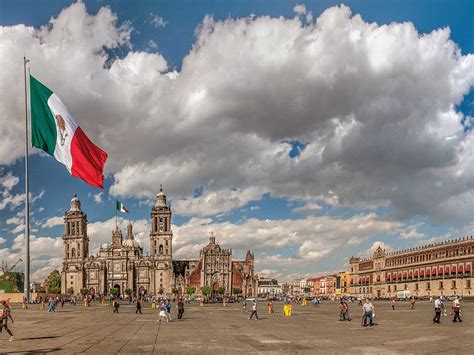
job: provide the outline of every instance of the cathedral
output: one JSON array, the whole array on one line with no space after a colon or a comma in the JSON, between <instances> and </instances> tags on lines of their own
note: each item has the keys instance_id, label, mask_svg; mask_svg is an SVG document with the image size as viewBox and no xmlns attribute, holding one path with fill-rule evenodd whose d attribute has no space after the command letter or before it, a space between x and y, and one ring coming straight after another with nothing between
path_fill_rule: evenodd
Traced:
<instances>
[{"instance_id":1,"label":"cathedral","mask_svg":"<svg viewBox=\"0 0 474 355\"><path fill-rule=\"evenodd\" d=\"M174 293L184 294L187 287L195 287L197 294L201 294L201 288L208 285L215 294L220 289L224 289L226 295L231 295L233 289L239 288L244 296L251 296L255 294L254 257L253 252L247 251L245 260L232 260L232 249L222 249L211 234L208 244L201 250L198 260L172 260L172 244L173 238L171 219L172 215L171 208L167 203L165 195L160 187L155 204L151 209L149 255L143 256L143 249L134 238L132 224L128 224L125 240L119 227L112 231L111 243L101 246L96 255L89 255L89 236L87 232L87 215L82 211L80 200L76 195L72 198L69 209L64 215L64 257L61 275L61 292L77 294L83 289L87 289L89 294L105 295L113 288L117 289L122 296L128 288L134 294L167 295Z\"/></svg>"}]
</instances>

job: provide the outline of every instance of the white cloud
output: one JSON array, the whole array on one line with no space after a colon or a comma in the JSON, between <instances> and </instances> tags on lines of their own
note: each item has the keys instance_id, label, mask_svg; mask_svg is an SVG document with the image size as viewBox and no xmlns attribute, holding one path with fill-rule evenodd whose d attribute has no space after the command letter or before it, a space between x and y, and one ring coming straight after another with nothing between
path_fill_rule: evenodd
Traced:
<instances>
[{"instance_id":1,"label":"white cloud","mask_svg":"<svg viewBox=\"0 0 474 355\"><path fill-rule=\"evenodd\" d=\"M178 226L173 226L174 236L174 258L197 258L200 250L207 243L209 233L213 232L220 245L226 248L232 248L235 255L243 255L248 248L256 253L256 263L259 269L271 268L287 274L283 268L301 265L309 265L351 244L357 244L378 234L390 234L402 227L399 223L380 220L375 213L371 213L346 219L324 216L319 217L309 216L301 220L264 220L250 219L242 223L236 224L229 222L212 223L210 219L202 220L198 218L194 218L184 225ZM289 256L287 250L295 250Z\"/></svg>"},{"instance_id":2,"label":"white cloud","mask_svg":"<svg viewBox=\"0 0 474 355\"><path fill-rule=\"evenodd\" d=\"M24 220L21 218L15 217L11 217L6 220L6 224L10 224L19 225L24 223Z\"/></svg>"},{"instance_id":3,"label":"white cloud","mask_svg":"<svg viewBox=\"0 0 474 355\"><path fill-rule=\"evenodd\" d=\"M6 242L6 239L2 237L0 237L0 244L2 244Z\"/></svg>"},{"instance_id":4,"label":"white cloud","mask_svg":"<svg viewBox=\"0 0 474 355\"><path fill-rule=\"evenodd\" d=\"M44 228L50 228L64 224L64 216L54 216L56 217L52 217L46 220L41 227Z\"/></svg>"},{"instance_id":5,"label":"white cloud","mask_svg":"<svg viewBox=\"0 0 474 355\"><path fill-rule=\"evenodd\" d=\"M151 40L148 41L148 46L153 49L157 49L158 47L157 43L155 41Z\"/></svg>"},{"instance_id":6,"label":"white cloud","mask_svg":"<svg viewBox=\"0 0 474 355\"><path fill-rule=\"evenodd\" d=\"M152 18L151 23L157 28L165 28L168 23L168 22L164 20L161 16L157 15L155 15L152 13L150 14Z\"/></svg>"},{"instance_id":7,"label":"white cloud","mask_svg":"<svg viewBox=\"0 0 474 355\"><path fill-rule=\"evenodd\" d=\"M197 30L195 43L184 59L180 72L172 71L161 54L130 51L121 59L110 58L106 50L116 48L129 49L131 26L118 24L116 15L105 6L95 15L87 14L84 3L75 3L53 18L48 26L37 29L23 25L0 27L0 38L5 54L0 59L3 75L0 88L5 94L0 98L2 141L0 148L0 164L8 164L23 155L23 148L16 143L24 137L21 123L6 118L22 116L21 87L15 84L23 69L16 62L27 47L33 74L61 96L90 138L116 159L109 159L107 169L116 178L110 192L114 195L148 197L157 193L159 183L163 183L181 211L185 208L199 216L230 212L248 198L234 195L228 191L251 191L249 200L259 199L262 193L268 192L273 196L317 201L331 190L338 206L356 208L389 207L396 219L427 217L431 223L450 223L462 226L472 220L474 179L474 132L462 130L463 114L456 109L474 84L474 55L464 55L451 39L448 27L421 35L410 22L381 25L366 22L344 5L330 8L313 21L301 16L289 19L264 16L216 21L207 15ZM290 141L305 142L305 147L295 159L289 159ZM197 186L206 186L205 194L195 201L190 197ZM0 209L16 204L10 194L0 201ZM202 202L211 212L203 212L195 202ZM297 6L294 10L307 17L308 12ZM140 144L123 144L123 137Z\"/></svg>"},{"instance_id":8,"label":"white cloud","mask_svg":"<svg viewBox=\"0 0 474 355\"><path fill-rule=\"evenodd\" d=\"M294 6L293 10L295 14L299 16L307 14L306 13L306 8L304 4L298 4Z\"/></svg>"},{"instance_id":9,"label":"white cloud","mask_svg":"<svg viewBox=\"0 0 474 355\"><path fill-rule=\"evenodd\" d=\"M93 195L94 201L97 203L101 203L103 202L102 198L103 192L99 192L99 193Z\"/></svg>"},{"instance_id":10,"label":"white cloud","mask_svg":"<svg viewBox=\"0 0 474 355\"><path fill-rule=\"evenodd\" d=\"M308 203L300 207L294 208L292 211L292 213L297 214L313 214L318 211L322 209L322 208L319 204L315 203Z\"/></svg>"},{"instance_id":11,"label":"white cloud","mask_svg":"<svg viewBox=\"0 0 474 355\"><path fill-rule=\"evenodd\" d=\"M402 231L400 234L400 238L403 239L417 239L424 238L425 236L425 234L416 230L417 229L411 229L407 231Z\"/></svg>"}]
</instances>

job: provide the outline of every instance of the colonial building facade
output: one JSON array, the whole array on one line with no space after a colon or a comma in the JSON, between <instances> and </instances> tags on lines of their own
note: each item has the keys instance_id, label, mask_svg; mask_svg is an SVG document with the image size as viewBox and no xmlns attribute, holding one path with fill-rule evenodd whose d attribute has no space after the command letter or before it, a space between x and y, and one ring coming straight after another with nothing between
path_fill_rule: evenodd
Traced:
<instances>
[{"instance_id":1,"label":"colonial building facade","mask_svg":"<svg viewBox=\"0 0 474 355\"><path fill-rule=\"evenodd\" d=\"M350 291L353 296L386 297L424 297L444 295L457 295L465 297L474 297L472 286L474 281L472 272L474 264L474 240L472 236L464 238L432 244L420 247L388 253L379 246L372 257L362 259L355 256L350 259Z\"/></svg>"},{"instance_id":2,"label":"colonial building facade","mask_svg":"<svg viewBox=\"0 0 474 355\"><path fill-rule=\"evenodd\" d=\"M77 293L86 288L90 294L107 294L113 288L117 289L122 296L128 288L133 294L146 293L154 295L169 294L176 292L183 294L188 286L194 287L199 295L203 286L210 286L214 292L224 289L226 294L232 294L232 289L239 288L245 296L254 295L255 290L254 267L254 255L248 250L244 260L232 260L232 249L223 249L216 243L214 235L210 237L209 244L202 249L198 260L173 260L171 219L172 213L161 188L156 197L156 202L151 210L149 255L143 256L143 249L134 238L132 226L129 222L127 229L127 234L124 241L121 229L116 228L112 233L111 244L103 245L95 256L89 253L89 236L87 232L87 215L82 211L80 201L75 194L71 201L70 208L64 215L64 257L61 275L61 293Z\"/></svg>"}]
</instances>

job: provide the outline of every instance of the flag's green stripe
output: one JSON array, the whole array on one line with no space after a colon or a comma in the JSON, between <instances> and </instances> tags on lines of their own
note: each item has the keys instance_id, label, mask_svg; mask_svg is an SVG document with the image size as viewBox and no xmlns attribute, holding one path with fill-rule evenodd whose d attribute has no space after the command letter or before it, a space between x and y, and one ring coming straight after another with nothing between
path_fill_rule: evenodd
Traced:
<instances>
[{"instance_id":1,"label":"flag's green stripe","mask_svg":"<svg viewBox=\"0 0 474 355\"><path fill-rule=\"evenodd\" d=\"M118 200L116 203L116 209L120 211L121 209L121 204Z\"/></svg>"},{"instance_id":2,"label":"flag's green stripe","mask_svg":"<svg viewBox=\"0 0 474 355\"><path fill-rule=\"evenodd\" d=\"M32 76L30 74L30 89L31 111L31 135L32 145L43 150L53 156L54 154L57 136L57 132L54 118L48 104L48 99L54 93Z\"/></svg>"}]
</instances>

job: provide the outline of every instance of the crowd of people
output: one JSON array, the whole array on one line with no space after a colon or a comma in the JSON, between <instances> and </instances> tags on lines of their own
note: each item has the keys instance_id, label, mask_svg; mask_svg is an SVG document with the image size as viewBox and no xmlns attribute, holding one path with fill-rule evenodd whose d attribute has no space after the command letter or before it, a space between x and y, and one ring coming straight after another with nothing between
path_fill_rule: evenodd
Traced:
<instances>
[{"instance_id":1,"label":"crowd of people","mask_svg":"<svg viewBox=\"0 0 474 355\"><path fill-rule=\"evenodd\" d=\"M185 304L191 302L190 297L179 297L177 300L166 297L144 296L128 297L128 304L135 304L135 314L142 314L142 310L147 304L151 304L151 309L158 309L158 322L169 322L173 321L172 310L172 303L177 309L177 320L183 319ZM40 297L31 302L40 305L40 310L45 310L49 313L55 312L59 304L63 309L65 302L75 306L77 302L76 297L58 297ZM361 325L364 327L371 327L377 324L375 321L375 307L369 298L365 298L364 302L358 297L359 304L362 309L362 318ZM113 313L119 313L119 309L121 304L124 300L117 296L107 297L98 297L84 296L83 301L84 307L90 307L93 301L99 302L104 306L108 306L110 301L113 309ZM14 336L11 330L8 326L8 321L14 322L11 312L11 308L8 300L1 303L2 309L1 308L0 334L4 329L10 337L9 340L13 342ZM430 303L433 303L435 315L433 319L433 324L439 324L441 321L441 316L447 316L446 306L447 300L443 295L436 298L430 297ZM355 298L341 298L338 300L339 318L340 321L352 321L349 311L349 304L354 302ZM286 297L282 299L283 301L283 314L286 316L292 316L293 304L299 304L304 307L307 303L305 298L297 297ZM248 319L252 319L259 320L258 311L258 303L256 298L250 299L241 299L241 312L247 312L247 301L251 302L251 313ZM451 308L452 323L462 322L461 299L458 297L454 297ZM273 300L267 300L268 315L275 315L275 308ZM416 300L413 297L408 300L410 310L415 309ZM390 302L392 310L396 310L397 298L392 298ZM314 306L321 304L321 298L315 297L313 301ZM28 309L28 304L25 299L22 307ZM227 302L223 302L223 306L227 306Z\"/></svg>"}]
</instances>

